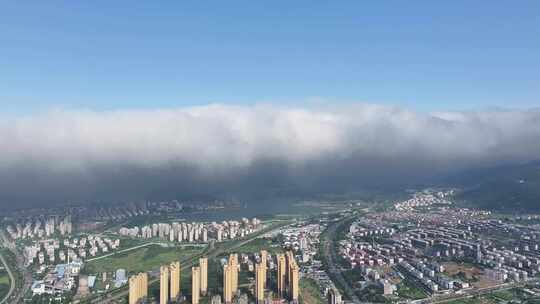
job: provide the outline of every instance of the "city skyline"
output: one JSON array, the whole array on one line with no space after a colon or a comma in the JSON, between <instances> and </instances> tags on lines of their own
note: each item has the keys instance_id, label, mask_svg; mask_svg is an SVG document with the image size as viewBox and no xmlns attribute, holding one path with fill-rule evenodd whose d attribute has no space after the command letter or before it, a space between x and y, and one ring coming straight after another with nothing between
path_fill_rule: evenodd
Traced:
<instances>
[{"instance_id":1,"label":"city skyline","mask_svg":"<svg viewBox=\"0 0 540 304\"><path fill-rule=\"evenodd\" d=\"M96 0L91 2L1 2L0 7L0 304L38 303L137 304L392 304L415 303L475 304L534 304L540 301L540 1L343 1L337 2L287 1L189 2L179 1L145 2Z\"/></svg>"}]
</instances>

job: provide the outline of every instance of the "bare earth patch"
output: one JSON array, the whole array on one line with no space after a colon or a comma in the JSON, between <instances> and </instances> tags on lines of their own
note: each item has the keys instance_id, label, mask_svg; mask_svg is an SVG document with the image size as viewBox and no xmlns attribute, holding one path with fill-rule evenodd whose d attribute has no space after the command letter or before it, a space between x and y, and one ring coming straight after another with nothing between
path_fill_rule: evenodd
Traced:
<instances>
[{"instance_id":1,"label":"bare earth patch","mask_svg":"<svg viewBox=\"0 0 540 304\"><path fill-rule=\"evenodd\" d=\"M494 286L500 283L488 279L483 270L475 266L469 264L465 264L453 262L447 262L443 264L445 268L445 273L450 276L455 276L459 274L459 273L463 273L467 280L471 280L475 278L478 280L470 284L476 288L484 288Z\"/></svg>"}]
</instances>

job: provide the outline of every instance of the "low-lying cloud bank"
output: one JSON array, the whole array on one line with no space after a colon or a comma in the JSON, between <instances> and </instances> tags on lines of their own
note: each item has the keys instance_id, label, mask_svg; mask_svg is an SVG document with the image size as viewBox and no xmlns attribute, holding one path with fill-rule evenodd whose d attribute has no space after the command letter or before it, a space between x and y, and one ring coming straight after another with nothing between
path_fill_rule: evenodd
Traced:
<instances>
[{"instance_id":1,"label":"low-lying cloud bank","mask_svg":"<svg viewBox=\"0 0 540 304\"><path fill-rule=\"evenodd\" d=\"M152 194L170 191L229 191L233 189L269 187L276 183L290 183L317 188L324 184L341 182L383 184L409 177L423 177L480 164L496 164L537 159L540 154L540 110L467 112L448 112L421 114L398 108L363 104L359 105L311 108L296 108L265 105L251 106L216 105L156 110L129 110L102 112L84 111L58 111L2 120L0 127L0 206L14 200L28 201L93 200L148 198Z\"/></svg>"}]
</instances>

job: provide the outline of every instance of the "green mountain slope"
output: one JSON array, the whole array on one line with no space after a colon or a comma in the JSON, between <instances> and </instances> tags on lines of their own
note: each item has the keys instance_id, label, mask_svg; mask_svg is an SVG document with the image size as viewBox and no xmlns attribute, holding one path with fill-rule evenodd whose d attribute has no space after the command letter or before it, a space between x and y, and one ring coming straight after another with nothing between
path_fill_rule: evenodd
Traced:
<instances>
[{"instance_id":1,"label":"green mountain slope","mask_svg":"<svg viewBox=\"0 0 540 304\"><path fill-rule=\"evenodd\" d=\"M540 212L540 162L532 162L532 163L502 166L493 168L471 171L453 177L451 183L463 189L463 190L457 198L467 205L487 209L513 213L528 212Z\"/></svg>"}]
</instances>

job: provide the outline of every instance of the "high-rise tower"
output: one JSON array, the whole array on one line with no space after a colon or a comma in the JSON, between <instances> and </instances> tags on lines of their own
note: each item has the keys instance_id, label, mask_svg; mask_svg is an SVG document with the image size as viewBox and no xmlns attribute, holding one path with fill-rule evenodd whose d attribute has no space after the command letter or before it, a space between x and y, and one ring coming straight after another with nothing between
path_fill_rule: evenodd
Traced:
<instances>
[{"instance_id":1,"label":"high-rise tower","mask_svg":"<svg viewBox=\"0 0 540 304\"><path fill-rule=\"evenodd\" d=\"M170 298L173 300L178 300L180 295L181 286L180 284L181 272L180 263L178 262L174 262L170 264Z\"/></svg>"},{"instance_id":2,"label":"high-rise tower","mask_svg":"<svg viewBox=\"0 0 540 304\"><path fill-rule=\"evenodd\" d=\"M200 275L200 287L201 293L204 297L207 293L208 279L208 259L205 257L199 259Z\"/></svg>"},{"instance_id":3,"label":"high-rise tower","mask_svg":"<svg viewBox=\"0 0 540 304\"><path fill-rule=\"evenodd\" d=\"M284 298L284 294L286 289L286 281L287 275L286 260L284 255L282 254L278 254L277 257L277 292L280 299Z\"/></svg>"},{"instance_id":4,"label":"high-rise tower","mask_svg":"<svg viewBox=\"0 0 540 304\"><path fill-rule=\"evenodd\" d=\"M265 280L264 276L265 274L264 265L261 263L257 263L255 267L255 293L256 303L259 304L263 304L264 302L264 284Z\"/></svg>"},{"instance_id":5,"label":"high-rise tower","mask_svg":"<svg viewBox=\"0 0 540 304\"><path fill-rule=\"evenodd\" d=\"M294 303L298 303L299 291L299 271L298 266L296 263L292 263L290 266L289 290L289 292L290 300Z\"/></svg>"},{"instance_id":6,"label":"high-rise tower","mask_svg":"<svg viewBox=\"0 0 540 304\"><path fill-rule=\"evenodd\" d=\"M287 279L289 300L295 303L298 303L299 287L299 268L292 252L288 251L286 255Z\"/></svg>"},{"instance_id":7,"label":"high-rise tower","mask_svg":"<svg viewBox=\"0 0 540 304\"><path fill-rule=\"evenodd\" d=\"M200 288L201 277L200 276L200 267L192 267L192 304L198 304L199 302L201 289Z\"/></svg>"},{"instance_id":8,"label":"high-rise tower","mask_svg":"<svg viewBox=\"0 0 540 304\"><path fill-rule=\"evenodd\" d=\"M160 269L160 304L168 304L169 302L169 289L168 291L169 283L169 268L166 266L161 266Z\"/></svg>"},{"instance_id":9,"label":"high-rise tower","mask_svg":"<svg viewBox=\"0 0 540 304\"><path fill-rule=\"evenodd\" d=\"M231 273L231 290L234 295L237 292L238 288L238 274L239 268L238 259L238 255L236 254L231 254L229 258L229 265Z\"/></svg>"},{"instance_id":10,"label":"high-rise tower","mask_svg":"<svg viewBox=\"0 0 540 304\"><path fill-rule=\"evenodd\" d=\"M262 273L263 283L264 288L266 288L267 270L267 264L268 252L265 250L261 250L260 255L261 253L261 263L263 274Z\"/></svg>"},{"instance_id":11,"label":"high-rise tower","mask_svg":"<svg viewBox=\"0 0 540 304\"><path fill-rule=\"evenodd\" d=\"M223 300L225 304L229 304L232 303L232 287L231 268L228 263L223 266Z\"/></svg>"},{"instance_id":12,"label":"high-rise tower","mask_svg":"<svg viewBox=\"0 0 540 304\"><path fill-rule=\"evenodd\" d=\"M136 304L139 299L138 280L138 276L131 276L129 280L129 304Z\"/></svg>"},{"instance_id":13,"label":"high-rise tower","mask_svg":"<svg viewBox=\"0 0 540 304\"><path fill-rule=\"evenodd\" d=\"M148 281L146 273L140 273L129 278L129 304L134 304L141 303L147 297L148 287Z\"/></svg>"}]
</instances>

